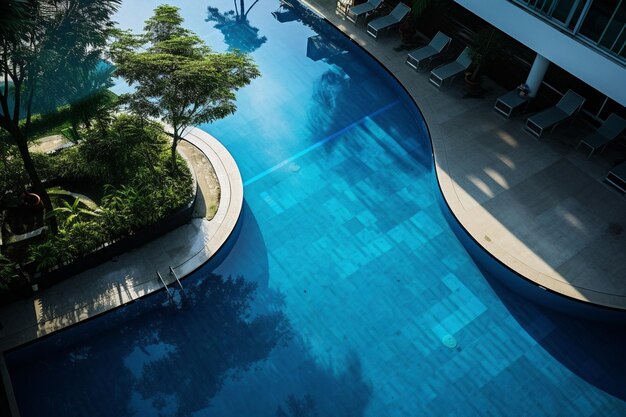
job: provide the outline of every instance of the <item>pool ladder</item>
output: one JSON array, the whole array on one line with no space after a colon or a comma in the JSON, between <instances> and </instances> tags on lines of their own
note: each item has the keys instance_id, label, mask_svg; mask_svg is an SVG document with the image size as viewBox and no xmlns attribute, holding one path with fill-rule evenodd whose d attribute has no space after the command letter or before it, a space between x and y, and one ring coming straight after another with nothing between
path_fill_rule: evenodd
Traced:
<instances>
[{"instance_id":1,"label":"pool ladder","mask_svg":"<svg viewBox=\"0 0 626 417\"><path fill-rule=\"evenodd\" d=\"M169 267L169 272L175 279L180 289L182 294L186 297L187 294L186 293L184 287L183 287L181 282L177 276L174 270L170 265Z\"/></svg>"},{"instance_id":2,"label":"pool ladder","mask_svg":"<svg viewBox=\"0 0 626 417\"><path fill-rule=\"evenodd\" d=\"M166 291L168 295L169 300L174 303L174 297L169 287L163 278L159 271L156 271L156 274L159 280L162 284ZM186 297L187 295L183 286L176 274L171 266L169 266L169 274L173 276L181 291L182 295Z\"/></svg>"},{"instance_id":3,"label":"pool ladder","mask_svg":"<svg viewBox=\"0 0 626 417\"><path fill-rule=\"evenodd\" d=\"M173 296L168 286L161 275L159 271L156 271L157 278L159 279L166 291L168 295L168 299L172 302L174 301L173 298Z\"/></svg>"}]
</instances>

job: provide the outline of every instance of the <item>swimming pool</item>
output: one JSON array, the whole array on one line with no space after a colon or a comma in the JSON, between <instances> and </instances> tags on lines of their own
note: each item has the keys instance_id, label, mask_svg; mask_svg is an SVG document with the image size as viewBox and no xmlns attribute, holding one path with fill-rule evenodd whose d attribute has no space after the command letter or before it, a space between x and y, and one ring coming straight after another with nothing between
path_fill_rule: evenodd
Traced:
<instances>
[{"instance_id":1,"label":"swimming pool","mask_svg":"<svg viewBox=\"0 0 626 417\"><path fill-rule=\"evenodd\" d=\"M245 206L237 239L222 260L210 263L185 281L188 294L179 307L170 305L163 294L156 294L112 313L6 355L22 416L298 416L589 415L616 416L626 414L623 339L619 328L586 323L543 310L486 281L449 228L440 211L427 130L418 112L394 81L363 52L321 20L281 14L277 2L261 0L248 12L249 25L232 22L232 3L221 0L213 3L179 2L187 24L218 51L233 45L251 52L264 75L238 94L238 114L203 128L221 140L239 163L245 186ZM125 3L118 19L124 25L138 28L157 2Z\"/></svg>"}]
</instances>

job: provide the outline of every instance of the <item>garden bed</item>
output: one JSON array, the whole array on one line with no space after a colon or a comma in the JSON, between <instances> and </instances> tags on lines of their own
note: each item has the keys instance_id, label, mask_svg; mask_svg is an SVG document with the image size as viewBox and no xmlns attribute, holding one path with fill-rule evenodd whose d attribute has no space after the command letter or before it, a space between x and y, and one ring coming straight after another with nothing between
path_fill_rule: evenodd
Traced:
<instances>
[{"instance_id":1,"label":"garden bed","mask_svg":"<svg viewBox=\"0 0 626 417\"><path fill-rule=\"evenodd\" d=\"M0 305L25 296L31 292L31 285L43 288L102 263L129 250L141 245L190 221L193 213L197 185L187 162L179 155L173 161L167 138L160 125L133 116L119 115L104 130L94 129L87 132L77 146L63 150L55 155L32 154L38 170L46 180L46 187L53 202L54 210L45 214L45 222L51 227L51 218L57 222L58 232L49 226L41 233L14 244L3 244L0 274ZM16 190L27 189L18 179L6 189ZM42 221L42 212L34 223L40 228ZM10 235L10 230L4 229L5 238Z\"/></svg>"}]
</instances>

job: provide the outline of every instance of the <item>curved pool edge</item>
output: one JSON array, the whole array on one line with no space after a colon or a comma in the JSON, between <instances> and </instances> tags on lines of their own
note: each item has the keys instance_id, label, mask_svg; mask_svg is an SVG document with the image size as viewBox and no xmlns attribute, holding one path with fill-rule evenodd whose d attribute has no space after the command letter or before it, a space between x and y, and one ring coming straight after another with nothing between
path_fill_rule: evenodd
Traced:
<instances>
[{"instance_id":1,"label":"curved pool edge","mask_svg":"<svg viewBox=\"0 0 626 417\"><path fill-rule=\"evenodd\" d=\"M240 219L243 208L243 182L238 166L230 153L219 141L207 133L197 128L192 128L185 139L203 153L213 166L221 189L220 201L217 212L212 220L193 218L191 222L155 239L146 245L158 244L158 240L167 239L177 233L184 233L194 228L197 234L202 234L204 244L200 250L194 253L183 262L173 267L178 278L182 280L213 259L219 260L224 251L228 251L238 235ZM108 313L133 303L140 299L164 292L165 288L155 279L150 279L132 288L134 294L91 294L95 300L101 301L104 297L113 298L110 304L100 306L89 313L90 304L85 304L56 316L32 324L33 319L26 306L34 300L25 300L25 303L8 305L5 309L14 308L8 314L13 316L13 326L5 326L4 333L0 338L0 354L14 350L102 316ZM163 273L163 279L170 286L177 286L176 279L170 274ZM75 277L71 277L58 285L71 285L70 281ZM93 275L95 270L86 271Z\"/></svg>"},{"instance_id":2,"label":"curved pool edge","mask_svg":"<svg viewBox=\"0 0 626 417\"><path fill-rule=\"evenodd\" d=\"M217 211L211 220L206 221L210 226L210 233L204 247L193 256L173 267L179 278L188 276L214 257L222 248L235 231L242 213L244 197L243 182L238 166L232 155L220 141L201 129L194 127L185 135L184 140L195 146L208 158L214 169L220 186L220 198Z\"/></svg>"},{"instance_id":3,"label":"curved pool edge","mask_svg":"<svg viewBox=\"0 0 626 417\"><path fill-rule=\"evenodd\" d=\"M385 73L396 82L394 83L413 104L417 113L422 117L425 122L434 168L435 181L438 192L437 198L444 217L458 239L475 262L484 268L492 277L531 301L554 310L592 320L625 323L626 319L626 297L609 294L601 294L611 302L604 303L592 301L576 294L581 289L567 283L552 278L552 284L531 279L527 275L540 274L521 262L517 263L518 270L509 265L496 253L483 245L471 232L460 215L459 207L461 203L454 188L453 181L444 168L448 166L444 139L438 146L432 138L444 137L438 125L427 121L435 117L435 111L429 102L421 97L415 97L397 75L371 51L366 47L367 43L362 44L354 37L360 34L349 32L347 26L339 25L332 19L327 17L324 12L307 0L297 0L303 5L329 24L374 60ZM403 61L399 65L406 65ZM376 42L372 37L371 41Z\"/></svg>"}]
</instances>

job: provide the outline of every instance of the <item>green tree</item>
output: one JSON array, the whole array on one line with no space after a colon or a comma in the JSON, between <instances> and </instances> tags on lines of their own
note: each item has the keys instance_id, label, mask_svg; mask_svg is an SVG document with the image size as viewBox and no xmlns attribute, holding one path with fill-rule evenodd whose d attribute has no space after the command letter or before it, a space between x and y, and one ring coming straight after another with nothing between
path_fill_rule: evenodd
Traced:
<instances>
[{"instance_id":1,"label":"green tree","mask_svg":"<svg viewBox=\"0 0 626 417\"><path fill-rule=\"evenodd\" d=\"M41 196L47 210L52 211L51 201L41 181L28 148L29 131L33 114L34 103L51 97L55 100L60 99L53 92L71 91L75 81L76 70L95 64L112 28L110 17L121 0L68 0L64 1L48 0L19 0L19 11L10 16L10 25L0 31L0 72L2 79L0 86L0 127L9 134L2 137L17 147L34 191ZM56 222L51 218L52 229L57 230Z\"/></svg>"},{"instance_id":2,"label":"green tree","mask_svg":"<svg viewBox=\"0 0 626 417\"><path fill-rule=\"evenodd\" d=\"M181 26L183 21L178 12L178 8L166 4L155 8L154 16L147 20L143 35L134 35L128 32L121 32L111 48L111 57L117 67L116 74L121 76L130 84L135 86L135 91L126 97L131 110L141 115L160 118L172 126L171 164L176 169L176 149L184 131L190 126L214 121L232 114L236 109L234 93L260 74L256 66L250 57L239 52L216 53L211 51L200 38Z\"/></svg>"}]
</instances>

